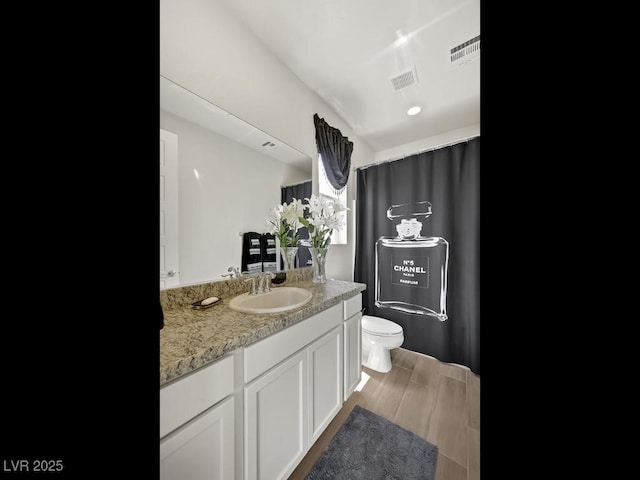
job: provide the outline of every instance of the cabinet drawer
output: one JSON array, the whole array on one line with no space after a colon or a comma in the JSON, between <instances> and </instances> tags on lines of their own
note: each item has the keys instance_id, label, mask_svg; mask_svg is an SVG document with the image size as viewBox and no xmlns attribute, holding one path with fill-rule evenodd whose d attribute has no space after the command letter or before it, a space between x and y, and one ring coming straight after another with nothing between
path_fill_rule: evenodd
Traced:
<instances>
[{"instance_id":1,"label":"cabinet drawer","mask_svg":"<svg viewBox=\"0 0 640 480\"><path fill-rule=\"evenodd\" d=\"M233 392L233 356L227 356L165 386L160 388L160 439L166 435Z\"/></svg>"},{"instance_id":2,"label":"cabinet drawer","mask_svg":"<svg viewBox=\"0 0 640 480\"><path fill-rule=\"evenodd\" d=\"M344 315L343 319L346 320L362 310L362 297L359 292L357 295L348 299L344 301Z\"/></svg>"},{"instance_id":3,"label":"cabinet drawer","mask_svg":"<svg viewBox=\"0 0 640 480\"><path fill-rule=\"evenodd\" d=\"M313 341L336 326L342 324L342 304L337 304L328 309L298 323L259 341L245 348L244 367L245 367L244 378L245 383L249 382Z\"/></svg>"}]
</instances>

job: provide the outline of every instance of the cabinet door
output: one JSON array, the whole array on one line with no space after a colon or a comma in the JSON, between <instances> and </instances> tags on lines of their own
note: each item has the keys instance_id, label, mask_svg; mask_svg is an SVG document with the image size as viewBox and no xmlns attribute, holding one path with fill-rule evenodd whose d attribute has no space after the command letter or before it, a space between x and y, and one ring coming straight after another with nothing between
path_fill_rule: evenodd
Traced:
<instances>
[{"instance_id":1,"label":"cabinet door","mask_svg":"<svg viewBox=\"0 0 640 480\"><path fill-rule=\"evenodd\" d=\"M360 381L361 377L361 322L362 314L359 313L344 322L344 402L351 395Z\"/></svg>"},{"instance_id":2,"label":"cabinet door","mask_svg":"<svg viewBox=\"0 0 640 480\"><path fill-rule=\"evenodd\" d=\"M307 352L306 348L245 386L245 480L273 480L286 479L305 455L308 448L307 437L307 388Z\"/></svg>"},{"instance_id":3,"label":"cabinet door","mask_svg":"<svg viewBox=\"0 0 640 480\"><path fill-rule=\"evenodd\" d=\"M168 436L160 442L160 476L161 480L228 480L234 478L234 397L230 397L208 410Z\"/></svg>"},{"instance_id":4,"label":"cabinet door","mask_svg":"<svg viewBox=\"0 0 640 480\"><path fill-rule=\"evenodd\" d=\"M309 416L311 437L308 445L313 444L335 416L342 406L343 396L343 326L339 325L326 335L312 343L308 348L309 358L309 377L311 381L310 388Z\"/></svg>"}]
</instances>

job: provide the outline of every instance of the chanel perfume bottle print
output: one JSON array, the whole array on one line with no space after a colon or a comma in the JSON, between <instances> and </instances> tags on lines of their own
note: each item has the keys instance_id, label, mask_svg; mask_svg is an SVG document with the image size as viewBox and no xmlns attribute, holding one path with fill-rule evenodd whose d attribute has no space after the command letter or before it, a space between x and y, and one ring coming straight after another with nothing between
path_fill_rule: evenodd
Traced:
<instances>
[{"instance_id":1,"label":"chanel perfume bottle print","mask_svg":"<svg viewBox=\"0 0 640 480\"><path fill-rule=\"evenodd\" d=\"M449 243L443 237L421 237L422 222L432 214L432 204L426 201L421 202L393 205L387 211L387 217L396 223L397 237L380 237L376 244L375 272L376 280L375 303L377 307L394 309L408 313L433 316L442 321L447 320L446 302Z\"/></svg>"}]
</instances>

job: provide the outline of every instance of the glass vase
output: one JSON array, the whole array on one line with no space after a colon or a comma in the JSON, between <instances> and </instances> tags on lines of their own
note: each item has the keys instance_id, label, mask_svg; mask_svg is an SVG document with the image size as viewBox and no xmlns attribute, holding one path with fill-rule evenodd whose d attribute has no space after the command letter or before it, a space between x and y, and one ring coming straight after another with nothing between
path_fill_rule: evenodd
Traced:
<instances>
[{"instance_id":1,"label":"glass vase","mask_svg":"<svg viewBox=\"0 0 640 480\"><path fill-rule=\"evenodd\" d=\"M325 265L326 261L326 255L328 251L329 247L310 247L311 252L313 261L313 283L325 283L326 281Z\"/></svg>"},{"instance_id":2,"label":"glass vase","mask_svg":"<svg viewBox=\"0 0 640 480\"><path fill-rule=\"evenodd\" d=\"M298 251L298 247L281 247L281 251L284 264L284 270L287 271L291 270L295 268L295 259Z\"/></svg>"}]
</instances>

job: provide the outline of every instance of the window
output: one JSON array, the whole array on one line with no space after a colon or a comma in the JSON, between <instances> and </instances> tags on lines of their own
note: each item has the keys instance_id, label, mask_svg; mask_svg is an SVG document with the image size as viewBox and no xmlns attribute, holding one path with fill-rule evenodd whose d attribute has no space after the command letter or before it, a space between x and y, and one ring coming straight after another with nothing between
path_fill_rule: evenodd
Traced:
<instances>
[{"instance_id":1,"label":"window","mask_svg":"<svg viewBox=\"0 0 640 480\"><path fill-rule=\"evenodd\" d=\"M347 186L345 185L342 189L338 191L330 184L325 171L320 155L318 157L319 196L328 199L347 207ZM343 227L339 230L334 230L331 237L331 244L347 244L347 212L344 211L339 214L342 218Z\"/></svg>"}]
</instances>

